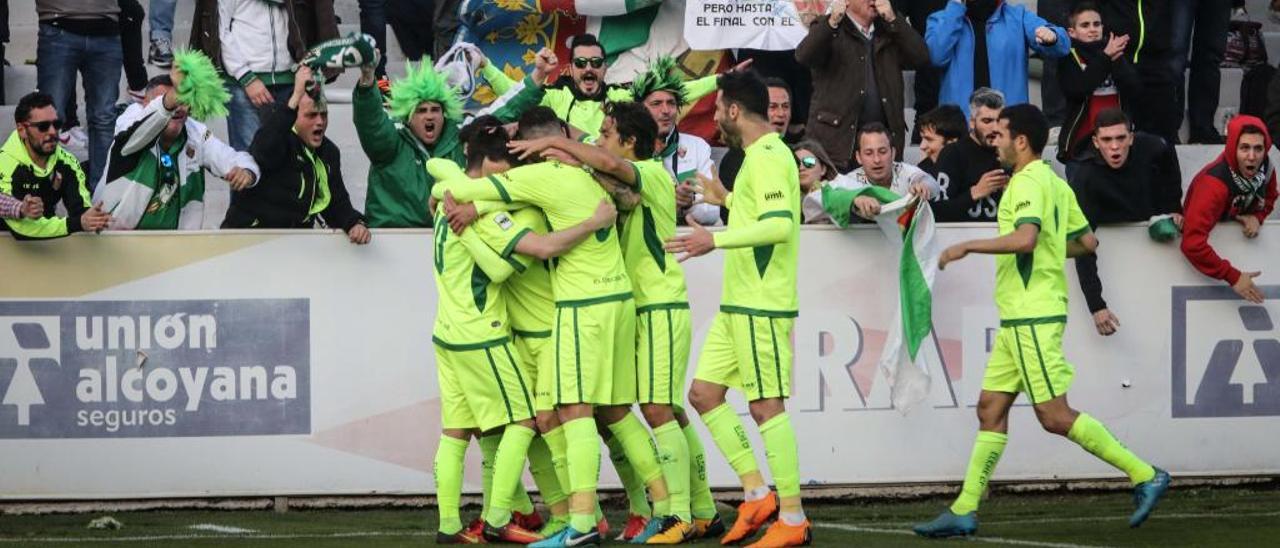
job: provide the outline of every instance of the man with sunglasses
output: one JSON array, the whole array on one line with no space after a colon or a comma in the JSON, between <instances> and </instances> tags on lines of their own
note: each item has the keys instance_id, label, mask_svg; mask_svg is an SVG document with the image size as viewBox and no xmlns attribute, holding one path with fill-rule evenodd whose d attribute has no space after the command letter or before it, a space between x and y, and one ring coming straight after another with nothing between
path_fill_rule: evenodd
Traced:
<instances>
[{"instance_id":1,"label":"man with sunglasses","mask_svg":"<svg viewBox=\"0 0 1280 548\"><path fill-rule=\"evenodd\" d=\"M143 104L132 105L117 119L116 132L103 184L98 187L97 196L113 216L110 229L168 230L196 230L204 228L205 171L226 180L232 191L238 192L257 183L261 171L249 153L237 151L213 135L207 126L189 117L189 106L179 101L176 88L181 82L181 72L174 70L171 74L154 77L148 83Z\"/></svg>"},{"instance_id":2,"label":"man with sunglasses","mask_svg":"<svg viewBox=\"0 0 1280 548\"><path fill-rule=\"evenodd\" d=\"M62 237L79 231L97 231L106 227L111 216L102 210L101 204L91 206L85 175L74 156L59 146L58 131L62 125L51 96L41 92L32 92L19 101L15 111L16 128L0 149L0 192L21 200L34 196L43 202L43 211L40 218L4 219L3 227L18 239L40 239ZM68 212L68 217L57 217L56 208L61 201Z\"/></svg>"},{"instance_id":3,"label":"man with sunglasses","mask_svg":"<svg viewBox=\"0 0 1280 548\"><path fill-rule=\"evenodd\" d=\"M485 63L481 73L500 96L487 110L503 110L495 113L506 122L512 121L526 110L537 105L547 106L553 109L559 117L570 125L575 136L583 134L592 139L597 137L605 117L603 107L605 102L628 102L634 100L629 86L604 83L608 69L604 47L594 35L584 33L573 37L570 43L571 61L567 72L551 82L546 81L559 72L558 60L552 50L544 48L537 54L534 72L522 82L515 83L491 63ZM694 101L716 90L717 74L684 83L684 89L689 101ZM739 70L745 67L744 62L732 70Z\"/></svg>"}]
</instances>

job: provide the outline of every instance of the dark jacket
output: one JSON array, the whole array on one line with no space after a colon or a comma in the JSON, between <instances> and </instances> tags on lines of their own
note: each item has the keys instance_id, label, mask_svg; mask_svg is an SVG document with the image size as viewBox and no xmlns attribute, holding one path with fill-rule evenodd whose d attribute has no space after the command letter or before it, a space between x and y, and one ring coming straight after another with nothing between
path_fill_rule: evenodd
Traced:
<instances>
[{"instance_id":1,"label":"dark jacket","mask_svg":"<svg viewBox=\"0 0 1280 548\"><path fill-rule=\"evenodd\" d=\"M338 29L333 0L283 0L290 17L288 44L291 55L295 61L301 60L312 44L339 37ZM220 70L222 57L219 30L218 0L197 0L190 36L190 48L204 52Z\"/></svg>"},{"instance_id":2,"label":"dark jacket","mask_svg":"<svg viewBox=\"0 0 1280 548\"><path fill-rule=\"evenodd\" d=\"M309 213L313 203L324 195L323 189L317 187L318 175L301 139L293 132L296 110L273 104L262 109L262 125L251 144L250 152L261 171L261 180L253 187L234 194L222 228L312 228L316 217ZM346 230L363 221L363 216L352 207L341 173L339 150L327 137L314 152L326 168L329 203L318 215L330 227Z\"/></svg>"},{"instance_id":3,"label":"dark jacket","mask_svg":"<svg viewBox=\"0 0 1280 548\"><path fill-rule=\"evenodd\" d=\"M1082 156L1069 181L1082 211L1093 227L1103 224L1146 222L1154 216L1181 212L1182 189L1180 168L1175 148L1161 138L1151 134L1137 133L1125 164L1120 169L1112 169L1094 146L1090 146ZM1097 254L1089 254L1076 257L1075 265L1081 287L1091 314L1108 307L1102 296L1102 284L1097 272Z\"/></svg>"},{"instance_id":4,"label":"dark jacket","mask_svg":"<svg viewBox=\"0 0 1280 548\"><path fill-rule=\"evenodd\" d=\"M940 153L936 166L938 182L942 192L931 203L936 222L996 222L1000 192L996 192L975 202L970 191L986 172L1001 168L995 149L979 145L971 136L964 136L957 141L945 146Z\"/></svg>"},{"instance_id":5,"label":"dark jacket","mask_svg":"<svg viewBox=\"0 0 1280 548\"><path fill-rule=\"evenodd\" d=\"M1058 81L1066 102L1068 117L1059 134L1057 159L1064 163L1087 151L1089 146L1087 140L1074 143L1070 142L1082 124L1088 123L1089 100L1097 89L1106 85L1115 85L1121 109L1133 119L1135 113L1131 105L1142 96L1142 82L1130 59L1122 55L1117 61L1112 61L1103 51L1106 39L1090 44L1076 42L1068 55L1059 60Z\"/></svg>"},{"instance_id":6,"label":"dark jacket","mask_svg":"<svg viewBox=\"0 0 1280 548\"><path fill-rule=\"evenodd\" d=\"M1272 140L1262 121L1254 116L1238 115L1229 122L1226 143L1223 153L1199 172L1188 187L1185 200L1181 250L1191 264L1205 275L1222 280L1231 285L1237 282L1241 274L1229 261L1219 256L1209 243L1209 235L1219 221L1231 220L1240 215L1254 215L1261 223L1272 213L1278 196L1275 169L1268 159L1260 167L1266 174L1266 181L1257 194L1243 193L1233 181L1239 170L1235 152L1244 126L1262 128L1266 150L1272 146Z\"/></svg>"},{"instance_id":7,"label":"dark jacket","mask_svg":"<svg viewBox=\"0 0 1280 548\"><path fill-rule=\"evenodd\" d=\"M1118 35L1128 35L1130 39L1126 51L1126 55L1134 64L1141 63L1145 53L1162 54L1167 52L1171 49L1172 22L1168 5L1172 0L1101 0L1097 2L1106 31Z\"/></svg>"},{"instance_id":8,"label":"dark jacket","mask_svg":"<svg viewBox=\"0 0 1280 548\"><path fill-rule=\"evenodd\" d=\"M872 55L876 85L898 159L902 158L905 140L903 69L928 66L929 53L924 41L900 14L891 22L876 18L870 45L846 16L835 29L830 28L827 17L820 17L811 23L808 34L797 47L795 54L798 61L812 72L813 93L806 128L807 136L821 143L828 150L839 171L847 171L853 167L854 137L863 105L861 100L867 89L865 64L867 54Z\"/></svg>"}]
</instances>

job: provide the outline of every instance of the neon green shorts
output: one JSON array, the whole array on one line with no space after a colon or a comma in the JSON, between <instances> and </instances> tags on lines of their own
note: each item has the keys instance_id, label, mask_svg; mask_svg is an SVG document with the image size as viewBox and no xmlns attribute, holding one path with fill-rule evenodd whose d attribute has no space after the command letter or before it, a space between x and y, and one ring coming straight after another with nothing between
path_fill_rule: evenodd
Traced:
<instances>
[{"instance_id":1,"label":"neon green shorts","mask_svg":"<svg viewBox=\"0 0 1280 548\"><path fill-rule=\"evenodd\" d=\"M791 334L795 319L725 312L721 311L716 314L699 358L695 379L739 389L749 401L770 398L789 398L792 361Z\"/></svg>"},{"instance_id":2,"label":"neon green shorts","mask_svg":"<svg viewBox=\"0 0 1280 548\"><path fill-rule=\"evenodd\" d=\"M480 349L450 350L438 343L434 346L441 390L442 426L446 429L478 428L485 431L516 422L531 419L534 414L531 379L527 378L508 342Z\"/></svg>"},{"instance_id":3,"label":"neon green shorts","mask_svg":"<svg viewBox=\"0 0 1280 548\"><path fill-rule=\"evenodd\" d=\"M634 299L627 299L586 305L557 307L551 346L555 385L552 389L552 401L557 405L584 403L596 405L623 405L635 403L635 312Z\"/></svg>"},{"instance_id":4,"label":"neon green shorts","mask_svg":"<svg viewBox=\"0 0 1280 548\"><path fill-rule=\"evenodd\" d=\"M636 346L637 402L649 404L682 405L684 400L685 379L691 344L691 323L689 307L686 303L651 305L637 312L636 331Z\"/></svg>"},{"instance_id":5,"label":"neon green shorts","mask_svg":"<svg viewBox=\"0 0 1280 548\"><path fill-rule=\"evenodd\" d=\"M1065 359L1062 350L1062 338L1065 326L1064 322L1042 323L1003 322L998 332L995 345L987 364L982 386L983 390L1010 393L1025 392L1033 405L1042 403L1065 394L1073 381L1074 369Z\"/></svg>"},{"instance_id":6,"label":"neon green shorts","mask_svg":"<svg viewBox=\"0 0 1280 548\"><path fill-rule=\"evenodd\" d=\"M528 374L527 378L534 379L534 406L537 412L554 410L554 402L552 395L555 385L553 355L550 342L551 338L549 334L530 335L526 334L515 334L514 339L514 344L519 360Z\"/></svg>"}]
</instances>

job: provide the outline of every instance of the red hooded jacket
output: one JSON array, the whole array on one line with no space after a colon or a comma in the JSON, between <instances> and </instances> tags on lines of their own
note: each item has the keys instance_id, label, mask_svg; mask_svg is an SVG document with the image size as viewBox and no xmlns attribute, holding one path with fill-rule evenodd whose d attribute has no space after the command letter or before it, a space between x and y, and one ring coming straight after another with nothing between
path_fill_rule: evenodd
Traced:
<instances>
[{"instance_id":1,"label":"red hooded jacket","mask_svg":"<svg viewBox=\"0 0 1280 548\"><path fill-rule=\"evenodd\" d=\"M1246 210L1242 210L1236 200L1238 192L1232 181L1232 173L1239 173L1235 151L1243 128L1250 126L1259 129L1263 133L1265 150L1270 150L1272 141L1264 123L1257 116L1239 115L1230 120L1225 150L1220 156L1200 171L1191 182L1185 197L1181 250L1193 266L1206 275L1234 285L1240 276L1240 271L1218 255L1208 242L1209 234L1219 221L1234 219L1237 215L1250 214L1263 221L1272 213L1277 197L1277 183L1274 168L1266 159L1260 168L1268 172L1263 200L1255 202Z\"/></svg>"}]
</instances>

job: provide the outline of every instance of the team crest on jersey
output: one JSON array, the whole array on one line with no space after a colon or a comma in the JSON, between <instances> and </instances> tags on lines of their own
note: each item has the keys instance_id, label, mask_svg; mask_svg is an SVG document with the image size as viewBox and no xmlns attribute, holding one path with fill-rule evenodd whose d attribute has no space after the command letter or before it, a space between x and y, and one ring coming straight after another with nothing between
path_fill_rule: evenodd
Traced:
<instances>
[{"instance_id":1,"label":"team crest on jersey","mask_svg":"<svg viewBox=\"0 0 1280 548\"><path fill-rule=\"evenodd\" d=\"M514 226L514 222L507 213L502 213L495 216L494 221L504 232L510 229Z\"/></svg>"}]
</instances>

